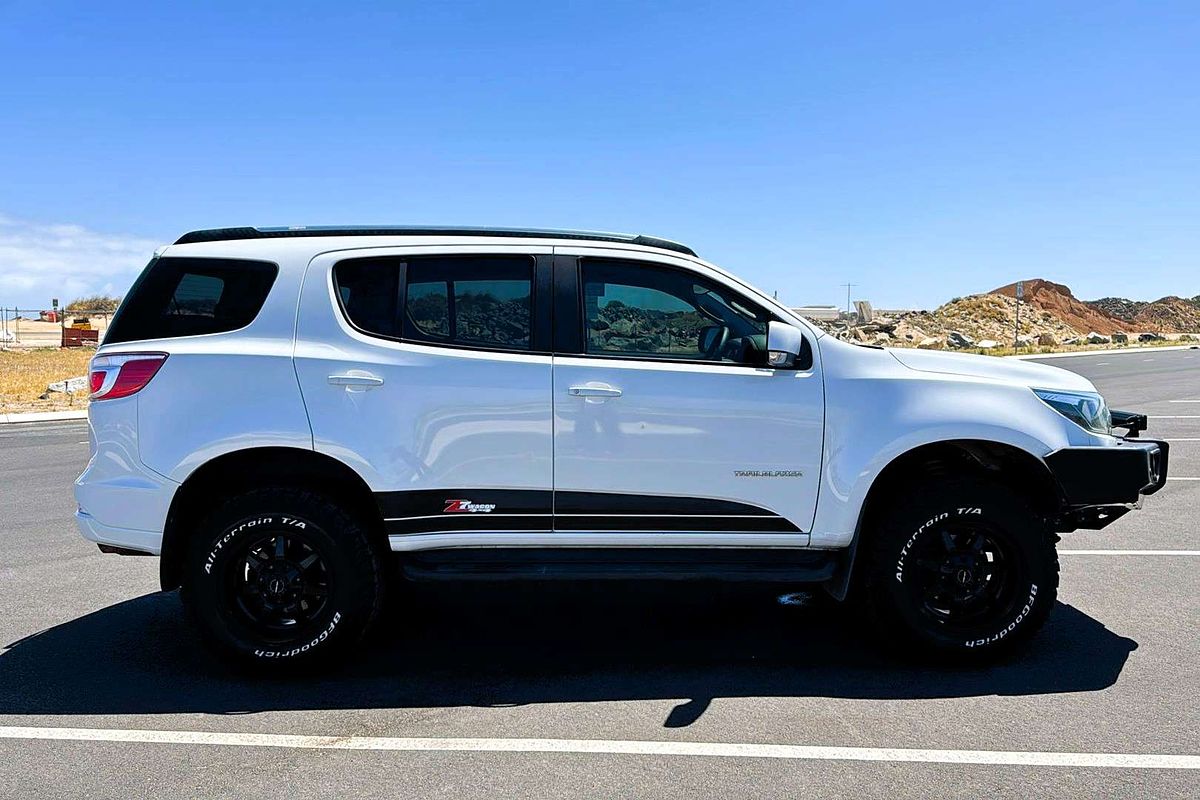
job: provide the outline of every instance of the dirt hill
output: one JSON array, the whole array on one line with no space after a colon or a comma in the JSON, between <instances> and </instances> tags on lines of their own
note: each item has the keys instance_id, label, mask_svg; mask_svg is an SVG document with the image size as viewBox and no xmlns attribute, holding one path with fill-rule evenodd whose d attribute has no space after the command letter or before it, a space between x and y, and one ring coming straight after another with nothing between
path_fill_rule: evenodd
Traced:
<instances>
[{"instance_id":1,"label":"dirt hill","mask_svg":"<svg viewBox=\"0 0 1200 800\"><path fill-rule=\"evenodd\" d=\"M1189 298L1167 296L1151 302L1130 300L1117 297L1108 297L1093 301L1084 301L1090 306L1105 314L1121 319L1130 331L1169 333L1191 333L1200 331L1200 296Z\"/></svg>"},{"instance_id":2,"label":"dirt hill","mask_svg":"<svg viewBox=\"0 0 1200 800\"><path fill-rule=\"evenodd\" d=\"M1080 333L1097 332L1103 334L1110 334L1117 331L1127 331L1130 325L1129 321L1076 298L1068 287L1042 279L1024 280L1024 294L1023 303L1048 313ZM1015 283L992 290L991 294L997 294L1015 298L1017 288Z\"/></svg>"},{"instance_id":3,"label":"dirt hill","mask_svg":"<svg viewBox=\"0 0 1200 800\"><path fill-rule=\"evenodd\" d=\"M959 331L977 340L991 339L1001 342L1012 343L1016 316L1016 299L1002 294L990 293L955 299L932 312L944 331ZM1081 335L1080 329L1068 323L1052 311L1032 306L1023 300L1019 334L1037 337L1048 334L1058 342ZM1085 334L1096 328L1082 330Z\"/></svg>"},{"instance_id":4,"label":"dirt hill","mask_svg":"<svg viewBox=\"0 0 1200 800\"><path fill-rule=\"evenodd\" d=\"M1200 306L1195 301L1173 296L1169 296L1146 304L1133 317L1131 324L1135 329L1156 332L1193 332L1200 331Z\"/></svg>"},{"instance_id":5,"label":"dirt hill","mask_svg":"<svg viewBox=\"0 0 1200 800\"><path fill-rule=\"evenodd\" d=\"M1051 346L1088 342L1105 344L1114 333L1125 334L1114 341L1136 340L1140 334L1195 334L1200 332L1200 298L1167 297L1151 302L1108 297L1095 301L1080 301L1066 286L1042 279L1025 280L1017 338L1023 346ZM1013 343L1017 306L1014 283L985 294L956 298L932 311L904 311L886 315L878 314L869 322L844 319L819 323L836 335L853 341L908 346L966 348L981 342L984 348Z\"/></svg>"}]
</instances>

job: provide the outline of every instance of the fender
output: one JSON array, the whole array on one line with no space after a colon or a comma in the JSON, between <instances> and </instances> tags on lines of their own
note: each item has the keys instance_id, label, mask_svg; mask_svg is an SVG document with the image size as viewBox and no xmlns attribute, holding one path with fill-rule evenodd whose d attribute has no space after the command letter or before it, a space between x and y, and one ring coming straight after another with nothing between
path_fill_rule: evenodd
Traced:
<instances>
[{"instance_id":1,"label":"fender","mask_svg":"<svg viewBox=\"0 0 1200 800\"><path fill-rule=\"evenodd\" d=\"M809 546L820 548L846 548L854 542L864 504L874 483L886 467L905 454L925 445L962 440L989 442L1015 448L1041 461L1051 452L1075 443L1072 431L1025 386L986 378L911 370L885 352L826 339L821 340L821 349L836 346L837 356L823 359L826 369L826 422L820 494Z\"/></svg>"}]
</instances>

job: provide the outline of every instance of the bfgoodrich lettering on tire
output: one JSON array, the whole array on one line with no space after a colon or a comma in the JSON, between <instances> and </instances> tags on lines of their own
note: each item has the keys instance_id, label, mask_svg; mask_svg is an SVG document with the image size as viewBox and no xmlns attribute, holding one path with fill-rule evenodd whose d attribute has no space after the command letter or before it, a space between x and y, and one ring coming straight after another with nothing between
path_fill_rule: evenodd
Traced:
<instances>
[{"instance_id":1,"label":"bfgoodrich lettering on tire","mask_svg":"<svg viewBox=\"0 0 1200 800\"><path fill-rule=\"evenodd\" d=\"M381 563L362 525L344 510L314 492L296 489L260 489L230 499L209 516L192 538L181 591L185 608L209 645L243 664L280 666L306 663L339 655L361 639L379 613L383 588Z\"/></svg>"},{"instance_id":2,"label":"bfgoodrich lettering on tire","mask_svg":"<svg viewBox=\"0 0 1200 800\"><path fill-rule=\"evenodd\" d=\"M1004 487L982 481L960 480L897 494L896 502L876 519L866 534L865 594L868 610L886 637L908 648L962 660L984 660L995 657L1028 640L1044 623L1056 599L1058 566L1054 535L1020 496Z\"/></svg>"}]
</instances>

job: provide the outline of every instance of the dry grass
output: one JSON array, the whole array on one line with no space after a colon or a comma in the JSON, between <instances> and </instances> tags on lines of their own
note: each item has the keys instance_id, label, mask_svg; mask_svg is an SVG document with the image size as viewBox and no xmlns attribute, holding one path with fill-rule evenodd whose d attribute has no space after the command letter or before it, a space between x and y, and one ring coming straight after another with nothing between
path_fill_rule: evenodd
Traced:
<instances>
[{"instance_id":1,"label":"dry grass","mask_svg":"<svg viewBox=\"0 0 1200 800\"><path fill-rule=\"evenodd\" d=\"M73 348L67 349L47 348L22 351L18 350L0 350L0 413L59 410L69 408L85 408L88 403L86 393L75 396L57 393L47 400L38 399L45 392L48 383L86 374L89 360L96 351L92 348Z\"/></svg>"},{"instance_id":2,"label":"dry grass","mask_svg":"<svg viewBox=\"0 0 1200 800\"><path fill-rule=\"evenodd\" d=\"M1166 347L1190 346L1194 349L1200 349L1195 339L1186 338L1179 340L1169 340L1128 344L1097 344L1043 346L1037 345L1016 348L1006 345L988 349L977 348L933 348L938 351L996 356L1008 356L1019 355L1032 356L1065 353L1077 353L1083 355L1093 351L1128 350L1132 351ZM912 345L893 340L884 344L885 347L899 349L919 349Z\"/></svg>"}]
</instances>

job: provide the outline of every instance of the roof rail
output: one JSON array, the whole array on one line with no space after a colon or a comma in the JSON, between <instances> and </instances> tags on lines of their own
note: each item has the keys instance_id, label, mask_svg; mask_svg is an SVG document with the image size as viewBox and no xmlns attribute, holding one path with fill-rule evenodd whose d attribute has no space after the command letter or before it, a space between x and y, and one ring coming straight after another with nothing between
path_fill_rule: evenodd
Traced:
<instances>
[{"instance_id":1,"label":"roof rail","mask_svg":"<svg viewBox=\"0 0 1200 800\"><path fill-rule=\"evenodd\" d=\"M305 226L283 227L238 227L198 230L185 233L174 244L183 244L234 240L304 237L355 236L460 236L540 238L618 242L658 248L695 256L692 249L680 243L658 237L634 234L573 230L527 228L389 225L385 226Z\"/></svg>"}]
</instances>

